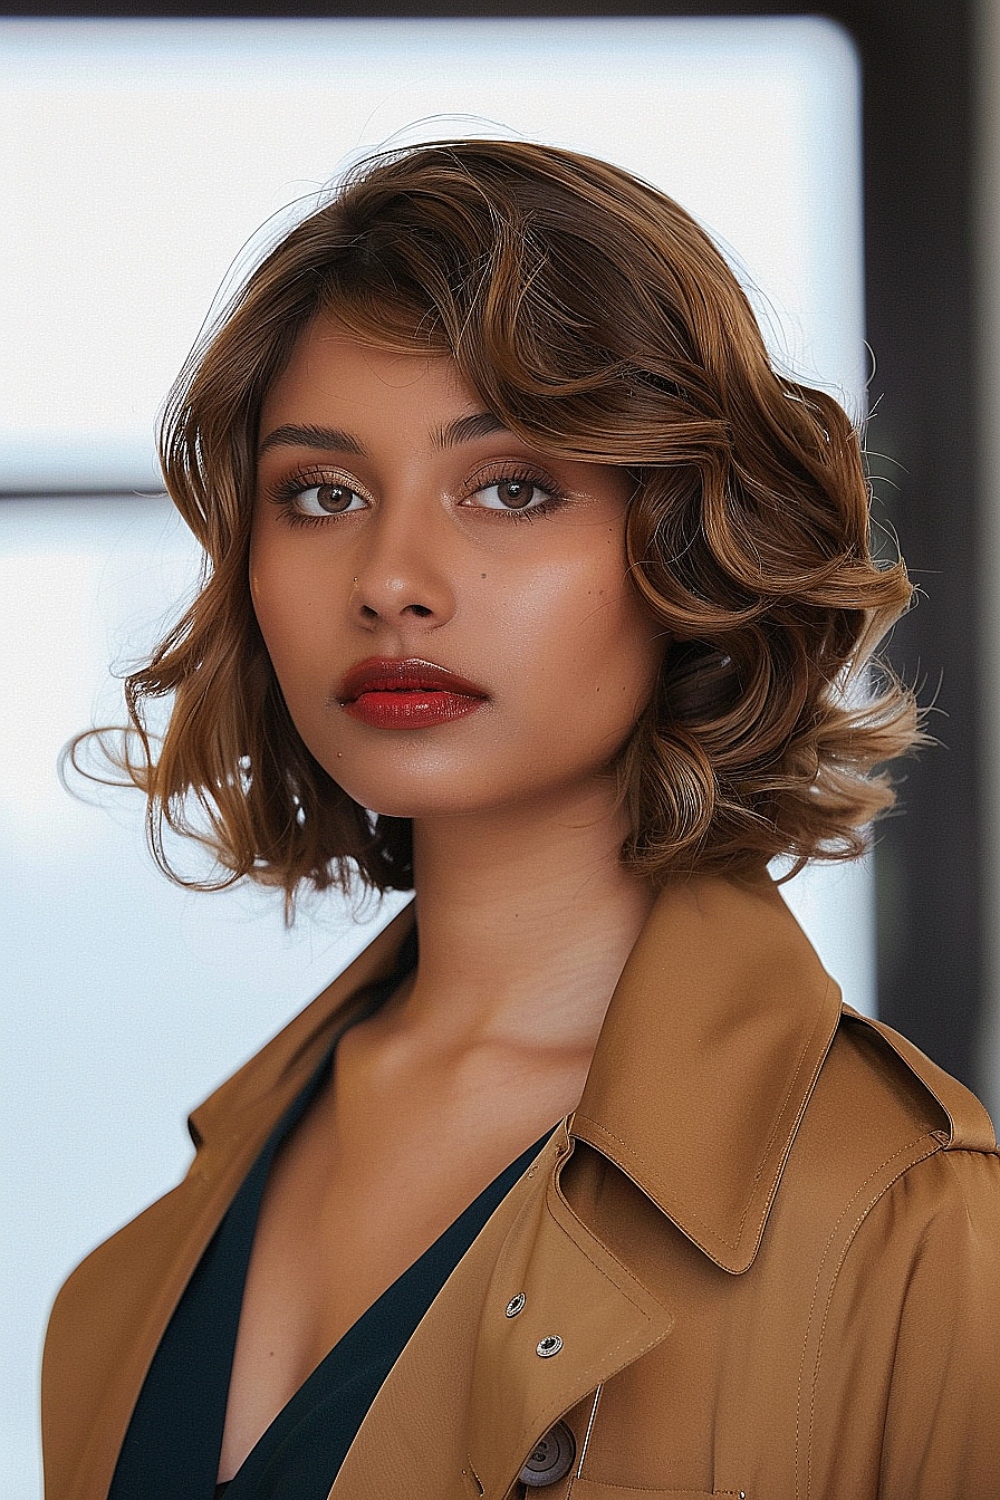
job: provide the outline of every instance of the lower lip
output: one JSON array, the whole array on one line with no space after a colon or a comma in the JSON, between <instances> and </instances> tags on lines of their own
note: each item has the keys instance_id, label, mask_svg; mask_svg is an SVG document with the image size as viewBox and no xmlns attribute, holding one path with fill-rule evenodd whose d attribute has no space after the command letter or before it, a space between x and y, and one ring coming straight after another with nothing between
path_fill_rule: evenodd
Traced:
<instances>
[{"instance_id":1,"label":"lower lip","mask_svg":"<svg viewBox=\"0 0 1000 1500\"><path fill-rule=\"evenodd\" d=\"M487 699L444 691L424 690L406 691L374 691L365 693L344 705L345 712L353 718L372 726L387 729L415 729L434 726L466 716L482 706Z\"/></svg>"}]
</instances>

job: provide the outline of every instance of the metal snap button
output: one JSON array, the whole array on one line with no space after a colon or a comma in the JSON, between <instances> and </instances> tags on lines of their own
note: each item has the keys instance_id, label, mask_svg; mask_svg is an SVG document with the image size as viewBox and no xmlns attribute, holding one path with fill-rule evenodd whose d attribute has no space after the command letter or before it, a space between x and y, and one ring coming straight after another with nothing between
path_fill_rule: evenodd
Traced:
<instances>
[{"instance_id":1,"label":"metal snap button","mask_svg":"<svg viewBox=\"0 0 1000 1500\"><path fill-rule=\"evenodd\" d=\"M539 1357L548 1358L557 1354L563 1346L562 1338L558 1335L554 1334L542 1338L536 1345L536 1353Z\"/></svg>"},{"instance_id":2,"label":"metal snap button","mask_svg":"<svg viewBox=\"0 0 1000 1500\"><path fill-rule=\"evenodd\" d=\"M525 1305L526 1299L523 1290L512 1297L506 1306L505 1311L506 1318L512 1318L516 1316L521 1312Z\"/></svg>"},{"instance_id":3,"label":"metal snap button","mask_svg":"<svg viewBox=\"0 0 1000 1500\"><path fill-rule=\"evenodd\" d=\"M539 1441L520 1473L519 1479L527 1487L541 1487L557 1482L569 1472L575 1458L576 1450L574 1435L565 1422L559 1420Z\"/></svg>"}]
</instances>

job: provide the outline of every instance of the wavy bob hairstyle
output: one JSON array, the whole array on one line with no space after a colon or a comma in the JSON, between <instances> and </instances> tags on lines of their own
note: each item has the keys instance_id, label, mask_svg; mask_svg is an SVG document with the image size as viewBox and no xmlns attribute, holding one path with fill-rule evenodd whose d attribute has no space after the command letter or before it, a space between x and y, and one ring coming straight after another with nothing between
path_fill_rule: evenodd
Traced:
<instances>
[{"instance_id":1,"label":"wavy bob hairstyle","mask_svg":"<svg viewBox=\"0 0 1000 1500\"><path fill-rule=\"evenodd\" d=\"M161 865L177 879L163 848L164 825L207 844L222 867L218 880L184 883L221 886L246 876L283 887L289 907L303 884L406 889L413 884L410 820L370 814L338 786L305 748L289 716L256 623L249 593L248 562L258 420L263 399L311 318L330 311L361 338L387 348L447 353L490 411L516 434L557 456L626 467L632 480L623 567L672 640L652 698L610 770L631 828L621 858L656 881L696 869L748 873L773 857L851 859L866 850L872 818L895 800L886 775L873 769L923 739L912 694L886 668L870 671L873 649L912 598L903 562L875 563L869 544L869 496L857 433L838 402L774 371L746 296L712 241L672 199L614 165L538 144L459 139L393 151L364 161L268 254L188 360L169 398L160 435L166 487L206 553L202 585L195 601L125 688L130 724L114 759L147 796L150 842ZM173 698L163 737L148 730L149 700Z\"/></svg>"}]
</instances>

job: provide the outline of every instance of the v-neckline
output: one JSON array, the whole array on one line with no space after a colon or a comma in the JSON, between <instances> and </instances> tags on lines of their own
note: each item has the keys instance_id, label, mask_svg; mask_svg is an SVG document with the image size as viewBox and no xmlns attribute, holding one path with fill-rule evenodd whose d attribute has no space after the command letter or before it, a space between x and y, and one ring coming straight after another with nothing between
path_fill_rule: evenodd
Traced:
<instances>
[{"instance_id":1,"label":"v-neckline","mask_svg":"<svg viewBox=\"0 0 1000 1500\"><path fill-rule=\"evenodd\" d=\"M413 1312L413 1304L423 1304L419 1291L430 1280L436 1294L495 1209L542 1149L556 1127L556 1123L506 1167L467 1205L425 1251L413 1261L344 1333L273 1418L230 1480L216 1484L216 1500L249 1500L255 1492L252 1488L289 1432L298 1427L323 1400L324 1391L339 1391L352 1376L356 1379L369 1367L378 1368L384 1363L386 1340L381 1324L392 1324L391 1312ZM403 1344L393 1348L391 1361L381 1374L380 1385L430 1303L426 1303L408 1331ZM441 1277L427 1273L443 1270Z\"/></svg>"}]
</instances>

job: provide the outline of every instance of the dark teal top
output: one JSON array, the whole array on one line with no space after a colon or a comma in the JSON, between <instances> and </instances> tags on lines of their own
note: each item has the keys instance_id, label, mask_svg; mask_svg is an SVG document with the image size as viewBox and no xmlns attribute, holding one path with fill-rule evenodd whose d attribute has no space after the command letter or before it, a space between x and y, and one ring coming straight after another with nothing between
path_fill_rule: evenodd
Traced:
<instances>
[{"instance_id":1,"label":"dark teal top","mask_svg":"<svg viewBox=\"0 0 1000 1500\"><path fill-rule=\"evenodd\" d=\"M242 1185L196 1269L158 1347L130 1423L109 1492L109 1500L319 1500L326 1500L346 1453L379 1388L442 1285L489 1218L549 1138L550 1131L509 1165L349 1329L271 1423L230 1483L216 1486L231 1368L252 1241L267 1174L276 1151L328 1077L334 1049L279 1122ZM398 981L398 975L379 988L369 1016Z\"/></svg>"}]
</instances>

